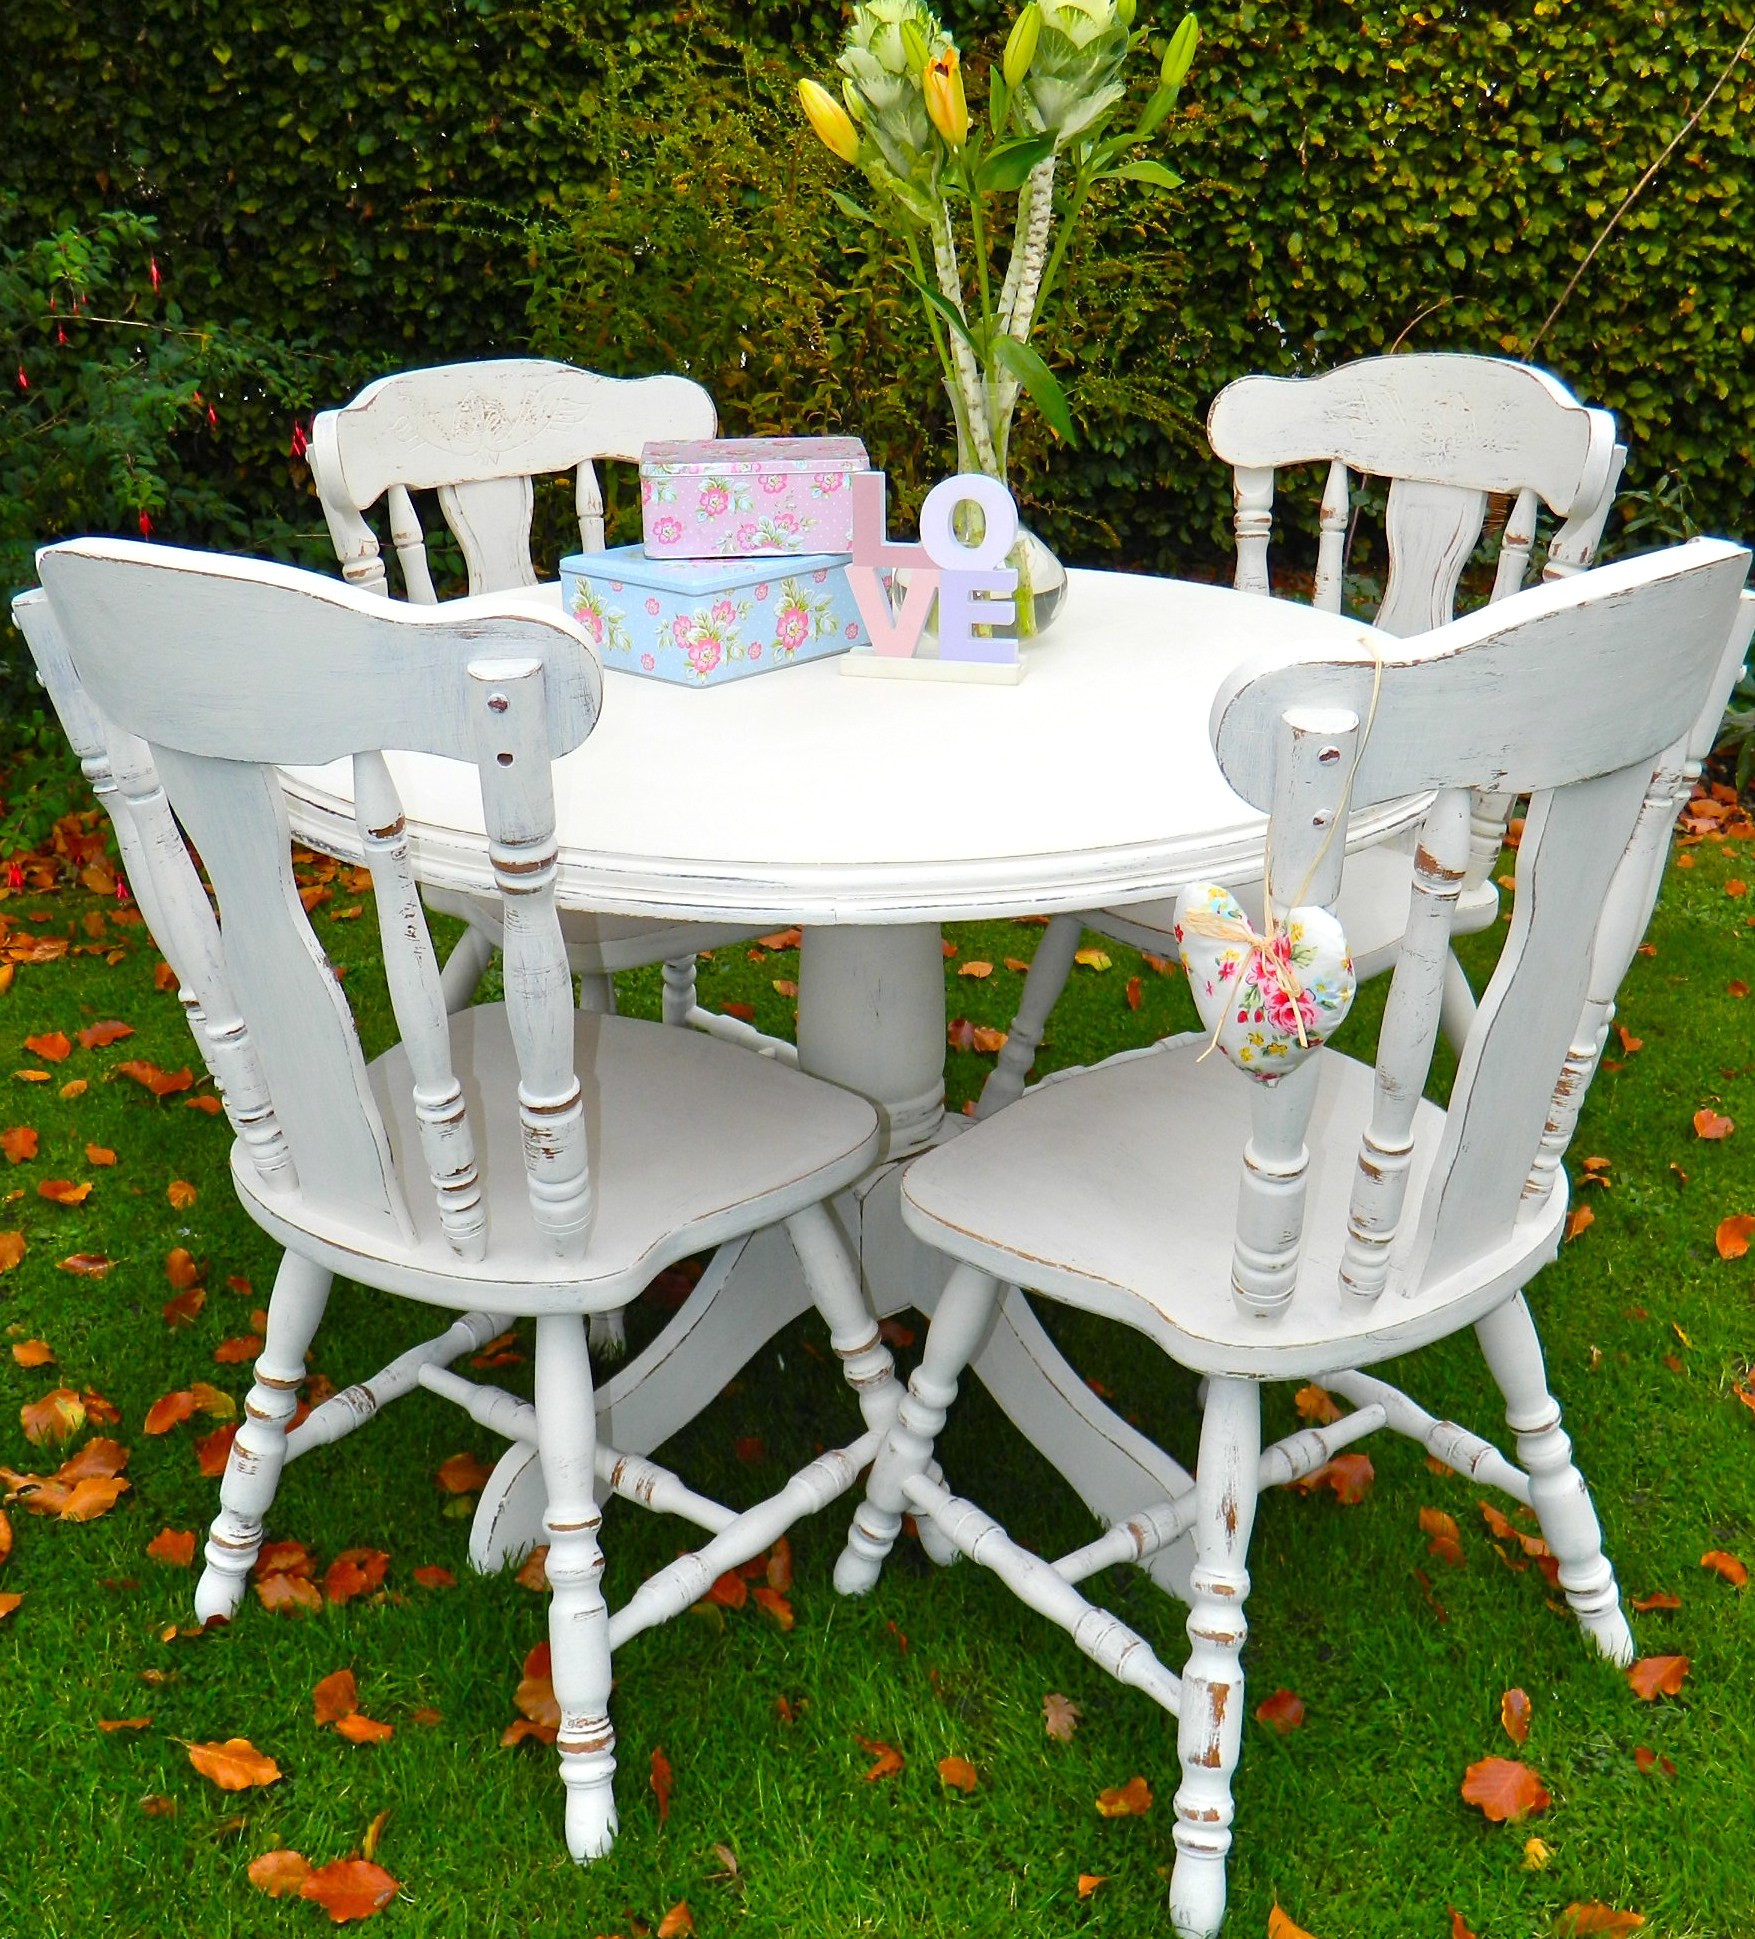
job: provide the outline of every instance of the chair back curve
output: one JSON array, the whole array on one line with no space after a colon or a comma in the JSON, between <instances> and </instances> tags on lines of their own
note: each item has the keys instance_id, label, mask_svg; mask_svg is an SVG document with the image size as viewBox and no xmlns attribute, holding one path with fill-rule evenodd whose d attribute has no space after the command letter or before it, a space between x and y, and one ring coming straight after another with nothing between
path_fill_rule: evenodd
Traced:
<instances>
[{"instance_id":1,"label":"chair back curve","mask_svg":"<svg viewBox=\"0 0 1755 1939\"><path fill-rule=\"evenodd\" d=\"M1625 460L1610 413L1585 407L1548 372L1508 360L1450 353L1412 353L1359 360L1313 378L1243 377L1221 391L1208 413L1208 439L1216 455L1234 468L1237 588L1266 595L1276 468L1304 464L1327 465L1313 597L1318 608L1341 611L1353 474L1390 479L1385 521L1389 567L1376 625L1403 638L1451 619L1461 574L1483 533L1491 494L1511 495L1491 598L1497 601L1522 587L1534 542L1540 504L1563 523L1551 541L1544 577L1560 577L1590 565Z\"/></svg>"},{"instance_id":2,"label":"chair back curve","mask_svg":"<svg viewBox=\"0 0 1755 1939\"><path fill-rule=\"evenodd\" d=\"M572 988L553 895L556 839L550 763L585 741L598 719L602 675L588 640L565 615L469 599L434 608L396 604L292 567L118 540L81 539L46 548L37 557L52 626L32 629L60 654L50 689L90 742L100 732L145 913L210 1028L225 1023L234 1067L261 1120L241 1146L267 1193L292 1190L372 1243L409 1243L415 1230L349 1006L300 901L278 768L351 759L360 841L374 880L392 1007L410 1065L427 1179L447 1242L460 1258L481 1260L488 1240L473 1129L452 1058L437 960L412 873L408 834L384 751L401 750L470 762L479 774L491 861L505 908L506 1005L516 1056L533 1227L559 1258L582 1257L592 1220L590 1159L580 1083L573 1069ZM193 846L216 896L218 926L189 850Z\"/></svg>"},{"instance_id":3,"label":"chair back curve","mask_svg":"<svg viewBox=\"0 0 1755 1939\"><path fill-rule=\"evenodd\" d=\"M431 605L436 599L412 491L436 488L444 517L463 551L471 595L536 584L530 549L535 476L574 470L581 549L604 550L604 507L595 464L605 460L636 461L646 440L710 438L718 423L712 399L701 386L676 374L617 380L551 360L505 359L419 369L379 378L345 406L318 414L308 451L316 486L345 578L369 591L388 593L384 563L365 511L384 497L408 600Z\"/></svg>"},{"instance_id":4,"label":"chair back curve","mask_svg":"<svg viewBox=\"0 0 1755 1939\"><path fill-rule=\"evenodd\" d=\"M1391 1286L1406 1294L1489 1265L1525 1217L1556 1216L1554 1196L1529 1189L1547 1138L1552 1160L1562 1075L1571 1070L1568 1127L1593 1066L1576 1059L1581 1015L1611 1001L1649 912L1688 757L1741 658L1755 610L1739 599L1751 554L1727 541L1705 539L1534 588L1403 644L1363 634L1356 649L1237 670L1219 687L1210 722L1215 753L1232 788L1270 816L1271 901L1279 915L1292 900L1332 907L1339 890L1342 845L1330 838L1352 808L1430 792L1434 798L1418 834L1410 910L1380 1033L1372 1116L1358 1155L1341 1274L1343 1295L1369 1304ZM1470 791L1529 796L1507 940L1462 1049L1438 1147L1417 1167L1413 1126L1436 1038L1450 923L1468 858ZM1239 1210L1238 1303L1270 1317L1290 1297L1302 1232L1302 1139L1324 1059L1321 1053L1276 1085L1257 1085L1255 1125ZM1251 1230L1272 1232L1273 1272L1244 1242ZM1252 1201L1259 1191L1273 1198L1271 1217Z\"/></svg>"}]
</instances>

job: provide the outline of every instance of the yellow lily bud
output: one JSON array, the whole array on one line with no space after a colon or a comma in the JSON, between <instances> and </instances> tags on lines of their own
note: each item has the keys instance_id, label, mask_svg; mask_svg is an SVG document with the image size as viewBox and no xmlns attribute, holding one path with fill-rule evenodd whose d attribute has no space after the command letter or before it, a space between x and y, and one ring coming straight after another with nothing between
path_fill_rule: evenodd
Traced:
<instances>
[{"instance_id":1,"label":"yellow lily bud","mask_svg":"<svg viewBox=\"0 0 1755 1939\"><path fill-rule=\"evenodd\" d=\"M1137 13L1136 0L1115 0L1115 12L1124 27L1131 30Z\"/></svg>"},{"instance_id":2,"label":"yellow lily bud","mask_svg":"<svg viewBox=\"0 0 1755 1939\"><path fill-rule=\"evenodd\" d=\"M859 148L859 136L852 120L840 102L815 80L806 79L799 82L800 103L811 126L827 148L845 162L856 162Z\"/></svg>"},{"instance_id":3,"label":"yellow lily bud","mask_svg":"<svg viewBox=\"0 0 1755 1939\"><path fill-rule=\"evenodd\" d=\"M842 84L842 97L848 113L855 123L862 121L865 115L865 107L861 97L851 78L845 78Z\"/></svg>"},{"instance_id":4,"label":"yellow lily bud","mask_svg":"<svg viewBox=\"0 0 1755 1939\"><path fill-rule=\"evenodd\" d=\"M957 52L954 47L949 47L929 61L922 78L923 93L927 113L934 126L950 147L960 149L967 140L970 120Z\"/></svg>"},{"instance_id":5,"label":"yellow lily bud","mask_svg":"<svg viewBox=\"0 0 1755 1939\"><path fill-rule=\"evenodd\" d=\"M910 71L917 75L922 74L930 57L929 50L925 37L915 22L911 20L903 20L900 29L900 35L904 52Z\"/></svg>"},{"instance_id":6,"label":"yellow lily bud","mask_svg":"<svg viewBox=\"0 0 1755 1939\"><path fill-rule=\"evenodd\" d=\"M1041 12L1036 0L1030 0L1012 27L1003 56L1002 73L1007 86L1016 89L1027 74L1034 59L1041 31Z\"/></svg>"},{"instance_id":7,"label":"yellow lily bud","mask_svg":"<svg viewBox=\"0 0 1755 1939\"><path fill-rule=\"evenodd\" d=\"M1175 31L1165 52L1161 70L1161 85L1167 88L1176 88L1186 76L1192 64L1199 37L1198 23L1195 15L1191 13L1185 15Z\"/></svg>"}]
</instances>

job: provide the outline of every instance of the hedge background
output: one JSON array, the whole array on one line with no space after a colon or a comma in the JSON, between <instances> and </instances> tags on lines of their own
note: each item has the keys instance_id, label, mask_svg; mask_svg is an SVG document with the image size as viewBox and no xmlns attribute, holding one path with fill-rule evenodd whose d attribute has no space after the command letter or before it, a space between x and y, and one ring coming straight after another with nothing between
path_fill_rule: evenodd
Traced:
<instances>
[{"instance_id":1,"label":"hedge background","mask_svg":"<svg viewBox=\"0 0 1755 1939\"><path fill-rule=\"evenodd\" d=\"M889 271L822 193L837 168L795 121L792 78L831 67L841 11L805 0L650 9L627 0L417 0L268 7L231 0L10 0L0 158L0 249L121 209L157 218L156 257L179 312L259 339L277 382L233 372L211 428L200 410L175 435L159 537L236 543L320 563L329 556L290 414L342 400L371 376L401 365L535 349L615 372L686 367L716 393L728 431L852 428L912 495L949 453L948 417L923 331ZM1237 373L1312 370L1394 345L1522 353L1607 215L1709 88L1750 22L1753 0L1688 11L1649 0L1308 0L1297 8L1231 4L1202 15L1205 41L1166 143L1188 186L1166 199L1115 189L1088 228L1062 321L1048 342L1085 433L1077 450L1054 449L1033 422L1015 447L1027 517L1072 560L1184 571L1221 570L1229 486L1198 435L1206 400ZM1662 537L1685 515L1730 534L1755 527L1755 205L1749 189L1755 70L1747 61L1582 283L1539 355L1583 396L1616 411L1633 450L1627 486L1649 494L1664 476ZM971 0L946 10L967 51L1004 33L1000 7ZM44 327L19 326L4 353L26 367L61 353Z\"/></svg>"}]
</instances>

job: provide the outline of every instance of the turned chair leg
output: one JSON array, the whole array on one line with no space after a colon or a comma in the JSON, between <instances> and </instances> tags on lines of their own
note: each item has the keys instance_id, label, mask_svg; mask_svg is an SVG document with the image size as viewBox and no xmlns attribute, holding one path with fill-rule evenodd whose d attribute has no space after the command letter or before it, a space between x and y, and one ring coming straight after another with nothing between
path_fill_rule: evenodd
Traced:
<instances>
[{"instance_id":1,"label":"turned chair leg","mask_svg":"<svg viewBox=\"0 0 1755 1939\"><path fill-rule=\"evenodd\" d=\"M844 1595L863 1594L873 1587L900 1531L905 1501L903 1481L926 1472L932 1460L934 1443L957 1392L959 1379L986 1334L1003 1287L998 1279L965 1263L952 1271L930 1324L921 1362L913 1374L892 1426L873 1464L864 1499L855 1514L846 1544L834 1570L835 1587Z\"/></svg>"},{"instance_id":2,"label":"turned chair leg","mask_svg":"<svg viewBox=\"0 0 1755 1939\"><path fill-rule=\"evenodd\" d=\"M1050 1015L1072 971L1083 927L1080 914L1055 915L1042 935L1027 972L1020 1002L995 1066L984 1084L975 1112L977 1120L987 1118L1022 1095L1029 1072L1046 1031Z\"/></svg>"},{"instance_id":3,"label":"turned chair leg","mask_svg":"<svg viewBox=\"0 0 1755 1939\"><path fill-rule=\"evenodd\" d=\"M1257 1499L1260 1456L1259 1388L1253 1381L1215 1376L1208 1383L1195 1487L1194 1557L1187 1631L1192 1649L1182 1675L1178 1743L1183 1778L1175 1799L1177 1852L1170 1891L1171 1919L1181 1939L1210 1939L1220 1931L1226 1904L1226 1863L1234 1811L1230 1785L1239 1756L1244 1710L1244 1680L1239 1656L1248 1631L1242 1609L1250 1586L1245 1564Z\"/></svg>"},{"instance_id":4,"label":"turned chair leg","mask_svg":"<svg viewBox=\"0 0 1755 1939\"><path fill-rule=\"evenodd\" d=\"M578 1008L583 1012L607 1015L617 1014L613 978L608 972L587 972L579 974L579 997Z\"/></svg>"},{"instance_id":5,"label":"turned chair leg","mask_svg":"<svg viewBox=\"0 0 1755 1939\"><path fill-rule=\"evenodd\" d=\"M296 1392L305 1375L305 1357L324 1313L332 1274L289 1250L282 1257L270 1302L264 1349L255 1364L253 1385L245 1401L245 1418L231 1449L220 1487L221 1510L211 1527L205 1550L205 1568L195 1594L196 1613L202 1623L218 1618L229 1620L236 1613L263 1540L263 1522L273 1502L284 1462L287 1431L296 1407Z\"/></svg>"},{"instance_id":6,"label":"turned chair leg","mask_svg":"<svg viewBox=\"0 0 1755 1939\"><path fill-rule=\"evenodd\" d=\"M440 975L441 994L447 1014L455 1014L468 1007L493 955L493 942L484 930L472 926L467 928L447 958Z\"/></svg>"},{"instance_id":7,"label":"turned chair leg","mask_svg":"<svg viewBox=\"0 0 1755 1939\"><path fill-rule=\"evenodd\" d=\"M608 1714L611 1674L608 1609L601 1589L603 1559L598 1537L601 1520L594 1489L595 1429L594 1400L583 1318L576 1314L542 1315L537 1320L535 1400L540 1461L547 1501L544 1525L548 1540L547 1571L552 1590L549 1615L553 1685L562 1715L557 1743L566 1795L566 1842L574 1860L584 1864L608 1854L616 1836L614 1734Z\"/></svg>"},{"instance_id":8,"label":"turned chair leg","mask_svg":"<svg viewBox=\"0 0 1755 1939\"><path fill-rule=\"evenodd\" d=\"M1572 1460L1571 1442L1561 1427L1561 1409L1548 1390L1540 1338L1521 1292L1478 1323L1475 1331L1489 1367L1505 1398L1507 1422L1515 1434L1519 1458L1530 1478L1531 1501L1545 1539L1559 1563L1559 1583L1587 1638L1612 1662L1625 1667L1635 1659L1634 1641L1620 1604L1614 1572L1603 1551L1601 1531L1584 1479Z\"/></svg>"},{"instance_id":9,"label":"turned chair leg","mask_svg":"<svg viewBox=\"0 0 1755 1939\"><path fill-rule=\"evenodd\" d=\"M861 1286L858 1270L827 1208L819 1203L787 1219L786 1226L817 1309L829 1327L832 1347L841 1361L846 1382L856 1395L867 1430L887 1430L895 1423L903 1392L896 1378L893 1359L884 1343Z\"/></svg>"}]
</instances>

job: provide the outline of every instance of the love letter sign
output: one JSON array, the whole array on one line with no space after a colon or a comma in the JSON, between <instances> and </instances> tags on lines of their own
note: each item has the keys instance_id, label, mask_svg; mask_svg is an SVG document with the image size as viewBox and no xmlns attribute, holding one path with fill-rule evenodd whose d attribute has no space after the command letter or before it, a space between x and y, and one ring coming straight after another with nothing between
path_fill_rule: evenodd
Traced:
<instances>
[{"instance_id":1,"label":"love letter sign","mask_svg":"<svg viewBox=\"0 0 1755 1939\"><path fill-rule=\"evenodd\" d=\"M976 628L1009 629L1015 622L1016 569L1003 563L1018 535L1018 513L1010 493L997 481L980 474L961 474L937 484L924 501L919 543L894 543L887 538L886 479L881 472L852 473L853 563L846 568L849 585L872 643L872 652L848 654L841 663L846 671L928 673L944 678L1015 680L1022 672L1016 637L1009 630L978 633ZM980 542L966 545L955 530L955 513L968 501L978 506L985 524ZM918 651L935 596L938 604L938 645L936 658ZM897 606L886 587L886 575L906 573L906 587Z\"/></svg>"}]
</instances>

